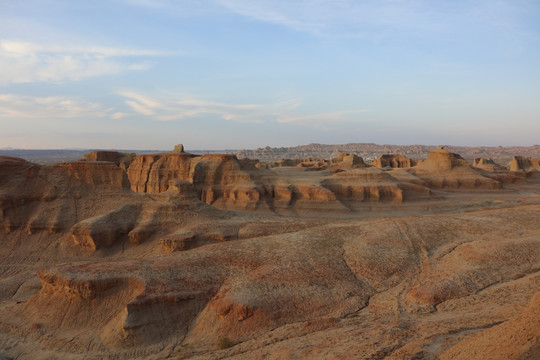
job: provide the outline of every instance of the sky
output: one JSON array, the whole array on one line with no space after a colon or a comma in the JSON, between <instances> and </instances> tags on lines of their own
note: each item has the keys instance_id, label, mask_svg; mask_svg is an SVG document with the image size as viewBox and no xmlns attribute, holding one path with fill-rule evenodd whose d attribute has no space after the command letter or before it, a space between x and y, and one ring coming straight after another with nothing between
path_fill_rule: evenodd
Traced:
<instances>
[{"instance_id":1,"label":"sky","mask_svg":"<svg viewBox=\"0 0 540 360\"><path fill-rule=\"evenodd\" d=\"M540 127L540 0L149 0L0 0L0 148L38 148L169 149L181 142L187 149L216 150L290 146L314 143L334 144L355 143L496 146L539 144Z\"/></svg>"}]
</instances>

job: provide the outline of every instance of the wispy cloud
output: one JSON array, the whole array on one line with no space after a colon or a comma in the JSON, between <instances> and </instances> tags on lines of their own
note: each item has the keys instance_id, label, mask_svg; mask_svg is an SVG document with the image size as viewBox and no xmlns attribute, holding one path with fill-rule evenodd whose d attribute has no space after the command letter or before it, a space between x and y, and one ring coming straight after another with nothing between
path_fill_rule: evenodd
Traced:
<instances>
[{"instance_id":1,"label":"wispy cloud","mask_svg":"<svg viewBox=\"0 0 540 360\"><path fill-rule=\"evenodd\" d=\"M28 42L5 40L0 40L0 85L5 85L15 83L42 82L59 82L69 80L80 80L91 77L114 74L128 70L147 70L151 65L146 61L139 61L144 58L166 55L166 53L148 50L96 46L46 45ZM134 57L140 60L135 62Z\"/></svg>"},{"instance_id":2,"label":"wispy cloud","mask_svg":"<svg viewBox=\"0 0 540 360\"><path fill-rule=\"evenodd\" d=\"M202 116L213 115L225 120L247 123L275 122L285 124L297 124L320 128L350 122L358 122L361 114L370 110L358 110L315 113L306 113L301 110L301 101L295 98L269 104L230 104L199 99L195 97L186 95L178 95L156 98L131 91L118 93L125 98L125 103L136 113L158 121L170 121L201 117Z\"/></svg>"},{"instance_id":3,"label":"wispy cloud","mask_svg":"<svg viewBox=\"0 0 540 360\"><path fill-rule=\"evenodd\" d=\"M206 115L214 115L226 120L248 123L260 123L268 119L274 118L280 114L299 105L294 101L287 101L274 104L230 104L219 102L198 99L192 96L180 95L169 95L158 99L135 92L127 91L118 94L126 98L125 103L138 114L149 116L153 119L160 121L168 121L179 120L187 118L194 118Z\"/></svg>"},{"instance_id":4,"label":"wispy cloud","mask_svg":"<svg viewBox=\"0 0 540 360\"><path fill-rule=\"evenodd\" d=\"M214 0L220 5L233 12L256 20L283 26L299 31L307 32L318 35L366 36L378 32L386 31L390 28L417 28L435 24L429 18L425 11L420 11L417 1L404 2L398 1L370 0L366 1L344 0L339 1L319 0L300 0L282 1L264 0L255 2L247 0Z\"/></svg>"},{"instance_id":5,"label":"wispy cloud","mask_svg":"<svg viewBox=\"0 0 540 360\"><path fill-rule=\"evenodd\" d=\"M112 109L105 109L100 104L82 101L68 97L55 96L47 97L38 97L14 94L0 94L0 118L24 118L28 119L69 118L80 118L84 117L89 118L103 117L110 116L115 119L115 115L110 115Z\"/></svg>"},{"instance_id":6,"label":"wispy cloud","mask_svg":"<svg viewBox=\"0 0 540 360\"><path fill-rule=\"evenodd\" d=\"M412 1L390 0L289 0L285 1L277 0L214 0L215 3L232 12L255 20L282 26L298 31L311 33L320 36L339 36L377 39L399 35L404 31L415 33L419 36L429 36L431 32L451 32L461 31L464 25L473 26L479 23L497 28L520 27L520 22L514 13L517 6L513 2L503 0L495 2L487 0L476 1L472 4L460 2L450 2L435 0L416 0Z\"/></svg>"}]
</instances>

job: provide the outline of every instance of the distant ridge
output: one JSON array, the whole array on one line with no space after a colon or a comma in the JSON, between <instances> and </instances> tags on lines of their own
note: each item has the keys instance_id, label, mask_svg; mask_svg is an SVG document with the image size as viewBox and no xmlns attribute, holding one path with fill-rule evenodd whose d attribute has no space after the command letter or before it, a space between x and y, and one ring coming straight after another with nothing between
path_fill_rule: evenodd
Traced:
<instances>
[{"instance_id":1,"label":"distant ridge","mask_svg":"<svg viewBox=\"0 0 540 360\"><path fill-rule=\"evenodd\" d=\"M238 158L244 158L257 159L263 162L268 162L277 161L281 159L298 159L314 157L318 158L329 159L337 157L339 153L345 152L357 155L368 161L375 159L382 154L402 154L409 158L422 160L427 158L429 152L436 149L437 145L400 145L365 143L331 144L324 144L312 143L312 144L289 147L278 147L274 148L270 147L259 148L255 150L240 150L236 153ZM480 146L476 147L444 145L449 151L459 154L466 159L471 161L475 158L484 158L489 157L500 163L505 163L510 161L514 155L520 155L535 158L540 158L540 145L524 146Z\"/></svg>"}]
</instances>

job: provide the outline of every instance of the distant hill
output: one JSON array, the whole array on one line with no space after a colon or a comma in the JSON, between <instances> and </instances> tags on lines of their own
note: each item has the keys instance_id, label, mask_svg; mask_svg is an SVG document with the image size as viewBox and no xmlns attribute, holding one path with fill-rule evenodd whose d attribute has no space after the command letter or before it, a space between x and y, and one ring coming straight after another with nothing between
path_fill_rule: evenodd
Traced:
<instances>
[{"instance_id":1,"label":"distant hill","mask_svg":"<svg viewBox=\"0 0 540 360\"><path fill-rule=\"evenodd\" d=\"M236 153L238 158L243 158L258 159L262 162L268 162L277 161L281 159L296 159L313 157L327 159L335 158L339 153L344 152L355 154L362 157L366 161L372 160L383 154L392 154L390 153L402 154L410 158L421 160L427 158L428 153L438 147L433 145L391 145L387 144L381 145L370 143L351 143L347 144L330 145L324 144L313 144L290 147L281 147L277 148L267 147L254 150L240 150ZM448 150L459 154L466 159L471 161L475 158L481 158L490 157L499 163L504 164L510 161L514 155L519 155L536 158L540 158L540 145L536 145L525 147L516 146L480 147L471 147L444 145Z\"/></svg>"}]
</instances>

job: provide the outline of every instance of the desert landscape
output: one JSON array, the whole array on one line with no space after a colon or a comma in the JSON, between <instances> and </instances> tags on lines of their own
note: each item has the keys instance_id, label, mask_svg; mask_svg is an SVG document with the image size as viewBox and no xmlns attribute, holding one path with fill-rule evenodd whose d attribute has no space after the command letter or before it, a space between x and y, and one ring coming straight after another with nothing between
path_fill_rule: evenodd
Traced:
<instances>
[{"instance_id":1,"label":"desert landscape","mask_svg":"<svg viewBox=\"0 0 540 360\"><path fill-rule=\"evenodd\" d=\"M344 0L95 0L0 0L0 360L540 360L540 1Z\"/></svg>"},{"instance_id":2,"label":"desert landscape","mask_svg":"<svg viewBox=\"0 0 540 360\"><path fill-rule=\"evenodd\" d=\"M170 152L137 155L111 151L92 151L79 160L43 166L15 157L0 157L0 359L532 359L540 357L540 157L514 156L509 163L499 164L488 157L469 161L443 147L433 149L423 161L400 154L383 154L369 162L354 154L340 153L335 157L263 162L230 154L190 154L180 145Z\"/></svg>"}]
</instances>

